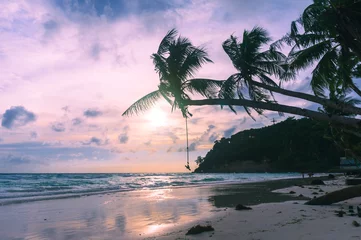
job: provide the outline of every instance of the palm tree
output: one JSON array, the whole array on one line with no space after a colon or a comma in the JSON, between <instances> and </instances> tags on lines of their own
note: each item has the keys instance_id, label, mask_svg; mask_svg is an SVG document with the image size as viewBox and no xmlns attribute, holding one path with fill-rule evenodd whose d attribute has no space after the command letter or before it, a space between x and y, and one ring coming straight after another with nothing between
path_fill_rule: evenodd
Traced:
<instances>
[{"instance_id":1,"label":"palm tree","mask_svg":"<svg viewBox=\"0 0 361 240\"><path fill-rule=\"evenodd\" d=\"M186 99L191 99L188 94L189 93L199 94L206 97L210 97L222 83L218 81L205 79L191 79L196 71L205 63L212 62L208 57L208 55L204 48L193 46L188 38L181 37L177 37L177 31L173 29L168 32L159 45L157 53L151 55L155 69L159 76L160 84L158 85L158 89L146 95L131 105L121 116L129 116L143 112L151 108L162 96L172 107L172 111L178 108L182 111L183 116L187 117L191 116L187 108L182 101Z\"/></svg>"},{"instance_id":2,"label":"palm tree","mask_svg":"<svg viewBox=\"0 0 361 240\"><path fill-rule=\"evenodd\" d=\"M196 71L205 63L212 62L208 57L208 55L204 48L193 46L188 38L181 37L177 37L177 31L173 29L168 32L159 45L157 53L151 55L155 69L159 76L160 83L158 89L146 95L131 105L121 116L129 116L134 114L138 114L147 110L153 106L157 101L163 97L172 107L172 111L178 108L180 109L186 121L187 151L187 163L186 167L190 170L189 165L188 129L187 118L192 116L185 105L183 104L183 100L190 100L188 93L197 94L209 98L215 93L222 83L218 81L205 79L191 79Z\"/></svg>"},{"instance_id":3,"label":"palm tree","mask_svg":"<svg viewBox=\"0 0 361 240\"><path fill-rule=\"evenodd\" d=\"M204 64L211 61L203 48L193 46L187 38L177 37L177 31L174 29L168 32L161 42L157 52L151 56L160 80L158 89L148 94L134 103L124 112L122 116L130 116L148 110L162 97L172 106L172 110L179 108L186 119L191 116L187 107L191 105L217 105L236 106L241 106L247 109L252 108L261 113L262 109L287 113L308 117L318 120L349 126L358 129L360 128L360 120L341 116L324 114L316 111L278 104L269 100L271 92L277 92L289 96L295 97L341 109L344 111L360 113L361 109L348 105L336 105L330 100L303 93L295 92L281 88L268 76L272 75L285 77L288 73L286 68L283 64L284 55L272 49L260 52L262 44L271 41L266 31L260 28L254 28L253 31L244 31L244 42L240 44L234 36L224 42L223 46L233 63L240 72L231 76L228 80L224 81L205 79L190 79L199 68ZM198 94L207 98L202 100L192 100L188 94ZM242 91L247 86L251 101L245 98ZM235 99L237 94L240 99Z\"/></svg>"},{"instance_id":4,"label":"palm tree","mask_svg":"<svg viewBox=\"0 0 361 240\"><path fill-rule=\"evenodd\" d=\"M239 42L237 38L233 35L222 44L225 51L230 58L234 66L239 72L230 76L223 84L219 93L219 98L226 99L232 99L237 98L247 100L247 96L251 100L260 102L275 103L274 97L271 102L269 97L273 97L272 93L275 92L284 95L306 100L345 112L361 114L361 109L345 102L335 102L330 99L293 91L282 88L273 81L272 76L281 79L287 79L290 75L289 67L286 63L286 56L274 48L270 48L269 50L261 51L271 40L267 31L259 27L255 27L250 31L245 30L243 34L243 41ZM262 109L258 108L254 108L258 113L262 114ZM249 107L245 106L246 112L250 115ZM244 90L248 90L248 96L244 95Z\"/></svg>"},{"instance_id":5,"label":"palm tree","mask_svg":"<svg viewBox=\"0 0 361 240\"><path fill-rule=\"evenodd\" d=\"M326 115L315 111L279 104L269 100L270 95L267 93L277 92L281 94L294 97L329 106L344 111L360 114L361 110L356 107L349 105L336 104L328 99L317 97L313 95L287 90L280 87L268 76L272 75L286 77L288 72L286 67L283 63L285 55L272 49L260 52L261 45L271 41L266 31L260 28L254 28L251 32L245 31L243 43L239 43L234 36L224 42L223 46L235 66L240 72L231 76L227 81L221 81L206 79L189 79L204 63L211 62L204 48L194 47L187 38L177 37L177 31L174 29L168 32L161 42L157 52L151 56L157 73L159 74L160 82L158 89L148 94L134 103L124 112L122 116L128 116L148 110L162 97L172 106L172 110L180 108L185 119L191 115L186 107L190 105L228 105L234 110L232 106L243 106L249 113L249 108L255 109L261 114L261 109L289 113L344 125L349 125L355 128L360 128L359 120L332 115ZM202 100L192 100L188 94L198 94L208 99ZM247 85L251 101L245 98L242 91ZM239 99L233 99L238 95ZM216 94L220 87L220 92Z\"/></svg>"},{"instance_id":6,"label":"palm tree","mask_svg":"<svg viewBox=\"0 0 361 240\"><path fill-rule=\"evenodd\" d=\"M342 86L345 91L350 88L361 97L361 90L357 87L352 78L356 75L360 73L361 47L361 1L355 0L314 0L314 3L306 8L300 18L291 23L291 31L280 40L274 43L272 47L276 49L282 46L283 42L293 47L288 55L289 70L291 74L287 77L292 78L295 71L306 69L316 63L316 66L312 73L311 85L315 94L322 97L322 89L329 86L329 81L333 79L336 74L343 78Z\"/></svg>"},{"instance_id":7,"label":"palm tree","mask_svg":"<svg viewBox=\"0 0 361 240\"><path fill-rule=\"evenodd\" d=\"M241 43L236 36L231 35L222 45L224 50L232 61L233 65L239 72L230 76L224 83L221 88L219 93L219 97L225 99L233 99L237 97L240 99L248 99L255 101L275 102L276 100L270 101L270 97L273 97L272 92L257 85L257 79L263 85L279 88L278 84L274 82L271 76L281 78L285 73L283 66L286 56L280 52L274 49L272 49L261 51L262 47L270 42L271 40L268 33L264 28L256 27L249 31L245 30L243 33L243 40ZM249 115L251 116L250 108L245 106L244 108ZM253 108L256 112L261 114L263 109ZM232 110L234 109L230 106Z\"/></svg>"},{"instance_id":8,"label":"palm tree","mask_svg":"<svg viewBox=\"0 0 361 240\"><path fill-rule=\"evenodd\" d=\"M323 93L325 96L328 91L329 99L334 102L338 105L341 104L351 106L355 106L361 104L361 100L351 97L349 94L351 90L347 90L345 91L342 86L343 84L341 79L335 79L329 81L329 86L326 90L325 88ZM354 114L330 107L326 105L321 108L319 108L319 111L329 115L350 116L354 116L357 114Z\"/></svg>"}]
</instances>

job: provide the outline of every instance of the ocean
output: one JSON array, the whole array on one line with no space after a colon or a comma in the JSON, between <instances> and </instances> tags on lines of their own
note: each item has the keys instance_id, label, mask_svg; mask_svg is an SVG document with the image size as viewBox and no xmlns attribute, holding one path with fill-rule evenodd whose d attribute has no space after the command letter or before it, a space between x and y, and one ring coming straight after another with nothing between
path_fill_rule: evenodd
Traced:
<instances>
[{"instance_id":1,"label":"ocean","mask_svg":"<svg viewBox=\"0 0 361 240\"><path fill-rule=\"evenodd\" d=\"M102 173L70 174L60 173L58 174L0 174L0 205L32 201L76 197L98 194L127 191L159 189L173 187L183 187L199 185L233 183L241 183L300 177L300 173L245 173L211 174L177 173L166 173L162 174L156 173Z\"/></svg>"}]
</instances>

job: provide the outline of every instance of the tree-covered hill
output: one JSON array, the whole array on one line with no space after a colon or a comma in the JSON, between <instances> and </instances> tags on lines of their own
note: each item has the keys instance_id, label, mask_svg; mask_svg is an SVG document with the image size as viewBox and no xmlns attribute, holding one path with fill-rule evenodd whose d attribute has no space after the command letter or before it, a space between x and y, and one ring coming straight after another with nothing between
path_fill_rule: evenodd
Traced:
<instances>
[{"instance_id":1,"label":"tree-covered hill","mask_svg":"<svg viewBox=\"0 0 361 240\"><path fill-rule=\"evenodd\" d=\"M304 171L325 171L338 166L340 157L345 153L337 148L331 140L327 138L329 129L327 125L316 122L305 118L297 120L289 118L286 120L274 125L258 129L244 130L228 138L224 138L216 141L212 149L208 152L204 158L198 158L199 167L194 172L274 172L295 171L299 172Z\"/></svg>"}]
</instances>

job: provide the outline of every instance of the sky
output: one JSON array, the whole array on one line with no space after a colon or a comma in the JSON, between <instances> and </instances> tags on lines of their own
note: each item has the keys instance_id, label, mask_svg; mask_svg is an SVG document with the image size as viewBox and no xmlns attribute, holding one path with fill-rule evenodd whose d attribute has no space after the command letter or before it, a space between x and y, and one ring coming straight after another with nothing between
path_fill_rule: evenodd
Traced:
<instances>
[{"instance_id":1,"label":"sky","mask_svg":"<svg viewBox=\"0 0 361 240\"><path fill-rule=\"evenodd\" d=\"M156 90L159 80L149 55L156 51L161 40L170 29L177 28L181 35L189 38L194 45L205 47L214 63L205 65L195 76L204 78L223 79L236 72L220 44L232 34L240 37L243 31L258 26L266 28L275 41L288 32L291 21L296 19L305 7L310 4L309 0L153 0L0 0L0 172L184 172L186 160L185 121L179 111L171 112L171 108L164 100L151 110L138 116L125 118L120 116L132 103L149 92ZM273 118L280 122L286 118L268 111L264 116L256 116L255 122L241 110L236 114L216 106L190 107L193 116L189 121L189 133L191 166L194 170L196 156L205 156L215 140L232 135L242 130L270 125ZM297 79L284 85L290 89L308 91L308 74L301 74ZM311 107L307 103L291 98L275 96L281 102L302 107Z\"/></svg>"}]
</instances>

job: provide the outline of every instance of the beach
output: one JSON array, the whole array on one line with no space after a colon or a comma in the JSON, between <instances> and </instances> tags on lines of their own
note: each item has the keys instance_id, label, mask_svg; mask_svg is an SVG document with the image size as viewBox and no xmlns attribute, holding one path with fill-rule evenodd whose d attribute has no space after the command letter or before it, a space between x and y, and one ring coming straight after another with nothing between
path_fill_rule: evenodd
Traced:
<instances>
[{"instance_id":1,"label":"beach","mask_svg":"<svg viewBox=\"0 0 361 240\"><path fill-rule=\"evenodd\" d=\"M231 239L260 240L267 239L271 240L286 239L310 240L339 239L361 239L360 227L353 226L353 221L361 222L359 217L353 216L348 212L349 206L353 206L356 213L356 206L360 206L361 198L354 198L349 200L328 206L317 206L305 205L306 200L289 201L278 203L269 203L252 206L252 210L240 211L233 209L227 209L209 218L197 221L193 223L185 225L163 235L159 235L148 239ZM302 194L307 197L311 197L316 196L312 193L317 192L321 195L328 191L334 191L345 187L343 178L337 180L325 181L326 186L307 186L301 187L295 186L273 191L290 195ZM210 224L216 230L195 235L185 235L190 228L196 224L206 225ZM335 212L341 210L347 213L342 217L338 217ZM289 194L290 190L296 192L295 194ZM324 192L319 192L321 188Z\"/></svg>"},{"instance_id":2,"label":"beach","mask_svg":"<svg viewBox=\"0 0 361 240\"><path fill-rule=\"evenodd\" d=\"M318 195L344 187L344 180L342 176L337 180L324 181L327 185L307 187L311 179L286 179L238 184L234 183L195 186L171 187L157 189L110 193L51 200L11 204L0 206L0 233L1 239L207 239L211 237L215 239L289 239L359 239L359 228L352 226L352 221L356 220L360 222L357 217L346 216L342 218L335 216L334 212L342 207L347 210L350 204L355 206L359 204L361 199L353 199L346 202L329 206L309 206L304 204L308 197L313 197L313 192L318 191ZM185 234L195 224L211 224L216 230L191 236ZM233 208L239 203L253 207L248 211L237 211ZM292 190L296 194L288 194ZM304 185L303 189L297 185ZM297 197L300 193L304 197Z\"/></svg>"}]
</instances>

